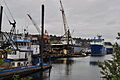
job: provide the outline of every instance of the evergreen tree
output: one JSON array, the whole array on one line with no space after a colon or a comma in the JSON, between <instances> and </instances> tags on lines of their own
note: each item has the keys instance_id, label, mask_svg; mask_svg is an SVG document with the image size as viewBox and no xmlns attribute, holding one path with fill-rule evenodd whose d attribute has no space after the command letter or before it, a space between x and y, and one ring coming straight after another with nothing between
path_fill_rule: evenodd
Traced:
<instances>
[{"instance_id":1,"label":"evergreen tree","mask_svg":"<svg viewBox=\"0 0 120 80\"><path fill-rule=\"evenodd\" d=\"M99 66L101 69L101 71L100 71L103 76L101 77L104 78L107 80L120 80L120 46L116 43L114 46L114 53L111 55L113 56L112 60L107 60L102 63L101 62ZM120 37L120 35L117 36Z\"/></svg>"}]
</instances>

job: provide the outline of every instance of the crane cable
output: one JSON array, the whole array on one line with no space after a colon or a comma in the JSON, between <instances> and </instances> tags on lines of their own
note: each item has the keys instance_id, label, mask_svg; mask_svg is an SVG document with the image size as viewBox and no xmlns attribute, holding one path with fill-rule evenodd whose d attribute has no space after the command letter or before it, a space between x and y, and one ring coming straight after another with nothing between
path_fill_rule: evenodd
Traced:
<instances>
[{"instance_id":1,"label":"crane cable","mask_svg":"<svg viewBox=\"0 0 120 80\"><path fill-rule=\"evenodd\" d=\"M9 18L5 11L4 12L6 17L9 22L10 22Z\"/></svg>"},{"instance_id":2,"label":"crane cable","mask_svg":"<svg viewBox=\"0 0 120 80\"><path fill-rule=\"evenodd\" d=\"M13 20L14 22L15 20L7 4L5 0L2 0L8 10L9 14L10 12L11 17ZM10 21L10 20L9 19L9 21Z\"/></svg>"},{"instance_id":3,"label":"crane cable","mask_svg":"<svg viewBox=\"0 0 120 80\"><path fill-rule=\"evenodd\" d=\"M8 21L10 22L9 18L5 11L4 9L4 11L5 15ZM0 5L1 6L2 6L1 2Z\"/></svg>"},{"instance_id":4,"label":"crane cable","mask_svg":"<svg viewBox=\"0 0 120 80\"><path fill-rule=\"evenodd\" d=\"M0 5L1 6L2 6L1 2Z\"/></svg>"}]
</instances>

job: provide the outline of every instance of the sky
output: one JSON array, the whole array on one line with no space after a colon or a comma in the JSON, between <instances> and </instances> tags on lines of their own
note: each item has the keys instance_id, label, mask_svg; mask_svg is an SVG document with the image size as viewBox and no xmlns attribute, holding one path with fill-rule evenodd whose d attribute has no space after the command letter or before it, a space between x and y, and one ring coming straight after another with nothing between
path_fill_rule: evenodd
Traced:
<instances>
[{"instance_id":1,"label":"sky","mask_svg":"<svg viewBox=\"0 0 120 80\"><path fill-rule=\"evenodd\" d=\"M67 19L67 22L71 31L71 33L73 37L92 38L96 37L98 35L102 35L103 38L107 41L115 42L116 40L117 33L120 32L120 0L62 0L62 1ZM44 4L45 6L45 28L48 32L49 34L58 35L63 35L64 33L64 29L62 19L62 15L60 11L60 5L59 0L5 0L13 16L17 23L17 30L18 28L19 32L22 32L24 28L28 27L29 32L32 34L37 33L37 31L36 29L26 14L29 13L37 24L38 24L39 27L41 24L41 5ZM3 20L2 29L4 31L9 31L11 27L8 22L7 17L6 19L5 13L6 11L6 13L11 21L12 21L11 15L10 14L8 10L2 0L0 0L0 4L4 6Z\"/></svg>"}]
</instances>

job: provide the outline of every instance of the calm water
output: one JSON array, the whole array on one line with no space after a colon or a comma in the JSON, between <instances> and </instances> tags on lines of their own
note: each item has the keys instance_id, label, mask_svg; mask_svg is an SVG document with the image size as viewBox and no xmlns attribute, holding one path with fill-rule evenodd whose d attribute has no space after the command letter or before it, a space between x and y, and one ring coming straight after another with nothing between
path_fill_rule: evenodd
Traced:
<instances>
[{"instance_id":1,"label":"calm water","mask_svg":"<svg viewBox=\"0 0 120 80\"><path fill-rule=\"evenodd\" d=\"M53 64L53 68L52 68L50 77L48 76L48 72L47 70L44 74L43 72L43 76L39 76L41 75L40 73L36 73L31 75L32 76L34 80L101 80L100 69L97 65L97 62L100 61L102 62L103 61L106 59L111 59L111 55L105 55L107 56L97 57L91 57L91 56L79 58L62 58L54 61Z\"/></svg>"}]
</instances>

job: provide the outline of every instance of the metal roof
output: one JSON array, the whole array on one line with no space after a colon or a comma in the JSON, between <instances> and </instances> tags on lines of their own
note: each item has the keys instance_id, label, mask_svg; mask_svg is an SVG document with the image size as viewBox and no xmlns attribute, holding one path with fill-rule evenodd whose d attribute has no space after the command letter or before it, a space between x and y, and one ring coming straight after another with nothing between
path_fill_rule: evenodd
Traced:
<instances>
[{"instance_id":1,"label":"metal roof","mask_svg":"<svg viewBox=\"0 0 120 80\"><path fill-rule=\"evenodd\" d=\"M14 42L30 42L32 41L26 40L11 40Z\"/></svg>"}]
</instances>

